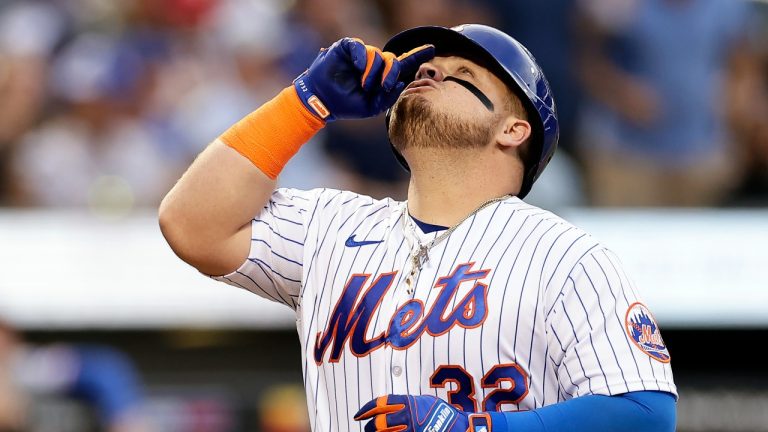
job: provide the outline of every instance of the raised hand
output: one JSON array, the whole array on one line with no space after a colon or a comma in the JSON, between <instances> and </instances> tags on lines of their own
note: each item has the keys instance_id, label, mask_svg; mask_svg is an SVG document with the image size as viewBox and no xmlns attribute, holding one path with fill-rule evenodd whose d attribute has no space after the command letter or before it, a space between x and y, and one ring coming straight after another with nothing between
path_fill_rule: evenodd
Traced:
<instances>
[{"instance_id":1,"label":"raised hand","mask_svg":"<svg viewBox=\"0 0 768 432\"><path fill-rule=\"evenodd\" d=\"M406 85L403 80L410 80L420 65L434 57L435 50L433 45L423 45L399 56L365 44L360 39L344 38L337 41L328 48L321 51L307 70L294 80L294 85L304 105L315 115L327 122L348 118L365 118L377 115L392 106Z\"/></svg>"}]
</instances>

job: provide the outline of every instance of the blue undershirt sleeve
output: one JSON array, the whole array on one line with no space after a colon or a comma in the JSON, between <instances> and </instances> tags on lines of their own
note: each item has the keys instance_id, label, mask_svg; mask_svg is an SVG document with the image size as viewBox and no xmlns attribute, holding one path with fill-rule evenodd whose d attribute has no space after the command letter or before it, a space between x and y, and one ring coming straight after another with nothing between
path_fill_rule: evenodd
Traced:
<instances>
[{"instance_id":1,"label":"blue undershirt sleeve","mask_svg":"<svg viewBox=\"0 0 768 432\"><path fill-rule=\"evenodd\" d=\"M671 393L656 391L637 391L614 396L590 395L576 398L530 411L512 412L490 412L492 432L576 432L580 431L599 432L610 432L620 430L624 432L674 432L676 422L676 398Z\"/></svg>"}]
</instances>

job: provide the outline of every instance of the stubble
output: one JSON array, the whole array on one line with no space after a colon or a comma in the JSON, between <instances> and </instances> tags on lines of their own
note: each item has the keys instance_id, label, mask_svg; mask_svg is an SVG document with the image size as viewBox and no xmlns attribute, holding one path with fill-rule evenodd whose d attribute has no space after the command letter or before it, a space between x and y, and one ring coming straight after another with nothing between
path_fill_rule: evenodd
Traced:
<instances>
[{"instance_id":1,"label":"stubble","mask_svg":"<svg viewBox=\"0 0 768 432\"><path fill-rule=\"evenodd\" d=\"M390 140L396 149L401 152L407 148L465 149L478 148L486 145L491 141L497 121L496 116L491 119L486 115L480 115L469 120L462 118L457 114L437 109L432 101L421 95L414 94L399 98L392 110L389 127L389 134Z\"/></svg>"}]
</instances>

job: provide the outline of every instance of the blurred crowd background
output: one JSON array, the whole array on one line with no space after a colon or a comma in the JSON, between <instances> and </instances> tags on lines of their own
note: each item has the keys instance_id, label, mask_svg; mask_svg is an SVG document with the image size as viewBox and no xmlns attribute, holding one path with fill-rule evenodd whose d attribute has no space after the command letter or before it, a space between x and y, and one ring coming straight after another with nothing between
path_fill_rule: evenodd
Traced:
<instances>
[{"instance_id":1,"label":"blurred crowd background","mask_svg":"<svg viewBox=\"0 0 768 432\"><path fill-rule=\"evenodd\" d=\"M561 150L530 200L543 206L719 206L766 205L768 193L768 4L754 0L389 0L0 0L0 205L12 207L84 207L121 212L138 207L154 207L199 151L231 124L276 94L309 65L319 49L349 34L379 46L399 30L422 24L454 25L465 22L482 22L501 28L526 44L543 66L554 89L562 128ZM368 120L333 123L302 151L283 176L282 185L302 187L324 186L346 188L377 196L403 197L406 175L391 156L381 117Z\"/></svg>"},{"instance_id":2,"label":"blurred crowd background","mask_svg":"<svg viewBox=\"0 0 768 432\"><path fill-rule=\"evenodd\" d=\"M50 0L0 0L0 208L85 209L92 212L124 215L138 209L153 209L199 152L230 125L278 93L309 65L319 50L344 36L355 36L380 47L394 33L416 25L476 22L494 25L522 41L538 59L553 87L561 124L560 150L528 199L550 209L569 206L610 207L768 207L768 2L759 0ZM135 410L141 404L143 379L162 383L162 377L137 374L133 360L112 346L55 345L58 334L37 333L29 346L12 326L0 324L0 431L153 430ZM279 181L284 186L307 188L322 186L349 189L378 197L404 198L407 176L390 153L382 117L332 123L299 152ZM256 377L264 383L248 410L257 413L250 422L230 413L226 397L186 395L184 409L154 387L153 419L166 419L160 430L187 431L258 430L280 432L307 430L301 390L295 388L300 370L297 347L290 348L295 373L284 384L281 373ZM234 386L255 381L239 379L254 363L242 355L249 343L227 345L238 349L183 355L185 344L158 342L183 370L186 361L203 362L235 356L239 374L214 376ZM78 423L55 403L31 416L22 409L29 394L77 395L93 407L92 423ZM146 372L163 361L146 350L137 350ZM127 334L120 340L123 348L145 343L144 336ZM41 420L33 426L22 424L30 418ZM275 360L278 371L287 363Z\"/></svg>"}]
</instances>

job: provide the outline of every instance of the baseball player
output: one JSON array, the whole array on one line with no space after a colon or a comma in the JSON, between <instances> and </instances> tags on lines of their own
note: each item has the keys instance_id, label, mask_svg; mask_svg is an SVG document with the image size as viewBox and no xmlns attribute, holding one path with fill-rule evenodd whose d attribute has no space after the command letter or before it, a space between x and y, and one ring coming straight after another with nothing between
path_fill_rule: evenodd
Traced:
<instances>
[{"instance_id":1,"label":"baseball player","mask_svg":"<svg viewBox=\"0 0 768 432\"><path fill-rule=\"evenodd\" d=\"M322 50L308 69L278 95L226 131L202 153L167 196L159 209L161 229L174 251L199 271L294 309L302 349L304 381L313 431L494 431L673 431L677 392L670 367L670 357L653 316L614 254L589 235L553 214L522 201L551 158L558 141L558 121L549 85L530 53L512 37L485 25L469 24L452 28L418 27L397 34L381 49L347 37ZM384 112L394 152L411 174L407 201L378 200L348 191L277 189L275 180L292 155L328 122L373 116Z\"/></svg>"}]
</instances>

